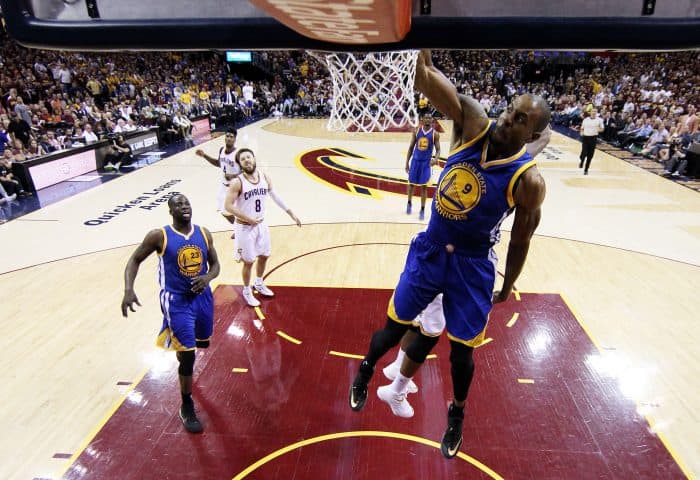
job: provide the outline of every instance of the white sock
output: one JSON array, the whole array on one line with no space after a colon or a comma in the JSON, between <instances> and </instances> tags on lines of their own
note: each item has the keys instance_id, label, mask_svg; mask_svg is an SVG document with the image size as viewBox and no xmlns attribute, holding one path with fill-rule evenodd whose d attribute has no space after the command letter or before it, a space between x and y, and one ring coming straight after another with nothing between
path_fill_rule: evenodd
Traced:
<instances>
[{"instance_id":1,"label":"white sock","mask_svg":"<svg viewBox=\"0 0 700 480\"><path fill-rule=\"evenodd\" d=\"M399 372L395 378L390 386L394 393L399 394L405 393L408 384L411 379L404 376Z\"/></svg>"},{"instance_id":2,"label":"white sock","mask_svg":"<svg viewBox=\"0 0 700 480\"><path fill-rule=\"evenodd\" d=\"M262 285L263 283L263 278L261 277L256 277L255 284L258 285Z\"/></svg>"},{"instance_id":3,"label":"white sock","mask_svg":"<svg viewBox=\"0 0 700 480\"><path fill-rule=\"evenodd\" d=\"M251 288L250 285L248 285L243 287L243 292L245 293L249 293L251 292Z\"/></svg>"},{"instance_id":4,"label":"white sock","mask_svg":"<svg viewBox=\"0 0 700 480\"><path fill-rule=\"evenodd\" d=\"M400 348L397 354L396 360L394 362L399 368L399 370L403 362L403 360L405 356L405 351L401 348Z\"/></svg>"}]
</instances>

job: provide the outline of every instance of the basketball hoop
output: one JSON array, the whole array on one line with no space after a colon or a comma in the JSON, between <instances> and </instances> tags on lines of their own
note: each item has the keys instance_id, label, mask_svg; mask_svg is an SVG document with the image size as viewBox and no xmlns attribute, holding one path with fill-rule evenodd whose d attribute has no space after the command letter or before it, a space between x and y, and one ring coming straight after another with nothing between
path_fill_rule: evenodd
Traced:
<instances>
[{"instance_id":1,"label":"basketball hoop","mask_svg":"<svg viewBox=\"0 0 700 480\"><path fill-rule=\"evenodd\" d=\"M329 131L361 131L366 132L385 131L391 128L401 129L418 126L418 118L414 98L414 83L418 50L405 50L403 51L356 53L344 52L308 52L313 56L326 65L333 83L333 94L331 114L327 126Z\"/></svg>"}]
</instances>

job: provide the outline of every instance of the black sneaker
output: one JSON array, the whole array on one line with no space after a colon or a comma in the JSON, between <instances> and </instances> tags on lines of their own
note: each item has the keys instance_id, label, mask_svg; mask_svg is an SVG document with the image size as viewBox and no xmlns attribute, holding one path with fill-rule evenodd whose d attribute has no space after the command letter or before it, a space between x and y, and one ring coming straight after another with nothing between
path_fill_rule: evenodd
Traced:
<instances>
[{"instance_id":1,"label":"black sneaker","mask_svg":"<svg viewBox=\"0 0 700 480\"><path fill-rule=\"evenodd\" d=\"M373 373L374 369L365 362L363 361L360 366L358 373L355 378L349 392L349 400L350 406L353 411L360 411L366 402L368 389L367 386L370 379Z\"/></svg>"},{"instance_id":2,"label":"black sneaker","mask_svg":"<svg viewBox=\"0 0 700 480\"><path fill-rule=\"evenodd\" d=\"M449 459L453 458L458 452L463 441L462 430L464 416L464 412L463 408L458 408L452 403L448 410L448 426L442 439L441 446L441 451L444 456Z\"/></svg>"},{"instance_id":3,"label":"black sneaker","mask_svg":"<svg viewBox=\"0 0 700 480\"><path fill-rule=\"evenodd\" d=\"M201 423L195 414L194 405L192 404L189 405L183 404L179 411L179 415L186 430L191 433L198 433L203 431L203 427Z\"/></svg>"}]
</instances>

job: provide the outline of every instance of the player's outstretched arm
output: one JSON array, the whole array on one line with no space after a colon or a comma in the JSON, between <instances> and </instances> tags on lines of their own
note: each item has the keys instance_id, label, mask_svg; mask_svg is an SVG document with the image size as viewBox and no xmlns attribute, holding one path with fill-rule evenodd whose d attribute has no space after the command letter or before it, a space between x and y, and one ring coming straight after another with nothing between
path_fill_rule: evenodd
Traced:
<instances>
[{"instance_id":1,"label":"player's outstretched arm","mask_svg":"<svg viewBox=\"0 0 700 480\"><path fill-rule=\"evenodd\" d=\"M463 117L461 104L456 87L444 74L433 65L431 51L427 49L424 49L419 52L417 61L415 83L415 88L424 94L432 105L439 111L456 122L461 122Z\"/></svg>"},{"instance_id":2,"label":"player's outstretched arm","mask_svg":"<svg viewBox=\"0 0 700 480\"><path fill-rule=\"evenodd\" d=\"M220 167L220 162L218 158L211 157L211 156L207 154L201 149L196 149L195 154L203 158L208 162L214 166L216 167Z\"/></svg>"},{"instance_id":3,"label":"player's outstretched arm","mask_svg":"<svg viewBox=\"0 0 700 480\"><path fill-rule=\"evenodd\" d=\"M140 264L152 253L161 250L164 242L163 231L159 229L150 230L142 242L133 253L127 263L124 274L125 287L124 294L121 304L121 310L124 317L127 317L127 310L129 309L133 312L135 312L134 304L141 306L135 293L133 288Z\"/></svg>"},{"instance_id":4,"label":"player's outstretched arm","mask_svg":"<svg viewBox=\"0 0 700 480\"><path fill-rule=\"evenodd\" d=\"M521 272L525 263L529 249L530 241L541 219L541 206L545 198L546 188L544 180L535 166L531 167L521 176L519 184L514 194L514 200L516 204L515 216L508 249L503 286L501 290L494 295L494 303L506 301L512 291L514 284Z\"/></svg>"},{"instance_id":5,"label":"player's outstretched arm","mask_svg":"<svg viewBox=\"0 0 700 480\"><path fill-rule=\"evenodd\" d=\"M270 178L267 174L264 174L268 185L268 192L270 196L277 205L289 215L299 228L303 225L300 220L284 202L280 196L273 190Z\"/></svg>"},{"instance_id":6,"label":"player's outstretched arm","mask_svg":"<svg viewBox=\"0 0 700 480\"><path fill-rule=\"evenodd\" d=\"M488 117L482 106L473 98L458 93L454 84L439 70L433 64L430 50L424 49L419 52L417 62L415 84L415 88L424 94L435 108L454 122L452 144L453 148L475 137L484 129L488 122Z\"/></svg>"}]
</instances>

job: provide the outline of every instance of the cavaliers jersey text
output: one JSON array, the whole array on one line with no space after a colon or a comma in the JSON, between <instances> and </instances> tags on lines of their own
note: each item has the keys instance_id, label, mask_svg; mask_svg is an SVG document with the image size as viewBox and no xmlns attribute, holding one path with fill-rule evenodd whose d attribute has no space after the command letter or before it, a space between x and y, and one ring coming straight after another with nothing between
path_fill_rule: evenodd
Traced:
<instances>
[{"instance_id":1,"label":"cavaliers jersey text","mask_svg":"<svg viewBox=\"0 0 700 480\"><path fill-rule=\"evenodd\" d=\"M486 160L489 134L496 124L491 121L485 129L475 138L452 151L439 178L432 206L432 213L426 234L431 241L441 245L450 244L467 255L484 256L500 239L500 225L514 209L513 190L520 175L535 163L524 147L513 156L503 159Z\"/></svg>"},{"instance_id":2,"label":"cavaliers jersey text","mask_svg":"<svg viewBox=\"0 0 700 480\"><path fill-rule=\"evenodd\" d=\"M195 277L205 274L208 270L208 242L202 226L192 225L192 230L187 236L176 231L170 226L163 227L164 239L163 251L159 253L158 279L161 289L171 293L191 294L191 280Z\"/></svg>"},{"instance_id":3,"label":"cavaliers jersey text","mask_svg":"<svg viewBox=\"0 0 700 480\"><path fill-rule=\"evenodd\" d=\"M241 182L241 190L235 204L236 208L240 210L247 216L253 218L265 217L265 206L268 193L268 185L264 174L258 169L258 183L254 184L249 181L243 173L238 177Z\"/></svg>"}]
</instances>

